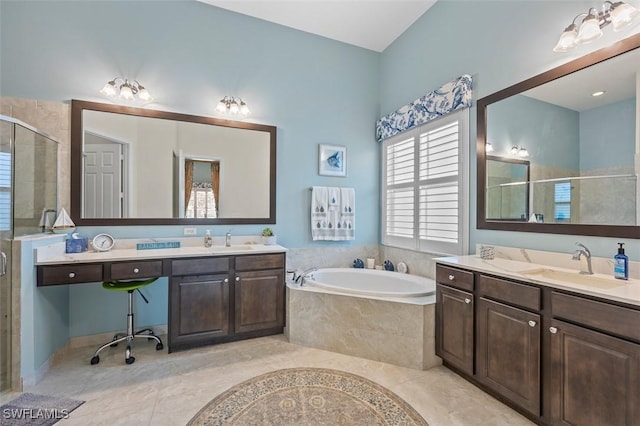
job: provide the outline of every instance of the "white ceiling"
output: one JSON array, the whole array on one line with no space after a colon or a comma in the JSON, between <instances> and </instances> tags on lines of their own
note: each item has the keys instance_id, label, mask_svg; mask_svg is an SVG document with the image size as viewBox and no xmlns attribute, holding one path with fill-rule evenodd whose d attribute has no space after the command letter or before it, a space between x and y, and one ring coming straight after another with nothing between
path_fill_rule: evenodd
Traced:
<instances>
[{"instance_id":1,"label":"white ceiling","mask_svg":"<svg viewBox=\"0 0 640 426\"><path fill-rule=\"evenodd\" d=\"M197 0L208 4L282 25L375 51L381 52L387 47L433 5L437 0Z\"/></svg>"}]
</instances>

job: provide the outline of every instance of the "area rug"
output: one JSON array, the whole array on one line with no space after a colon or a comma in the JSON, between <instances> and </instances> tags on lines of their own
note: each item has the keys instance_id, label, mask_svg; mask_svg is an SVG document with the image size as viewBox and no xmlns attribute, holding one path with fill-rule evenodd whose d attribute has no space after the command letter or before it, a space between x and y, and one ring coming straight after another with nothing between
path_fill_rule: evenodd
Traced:
<instances>
[{"instance_id":1,"label":"area rug","mask_svg":"<svg viewBox=\"0 0 640 426\"><path fill-rule=\"evenodd\" d=\"M0 407L0 425L5 426L18 426L22 425L37 426L47 426L55 424L60 420L69 417L69 413L85 402L85 401L27 393L23 394Z\"/></svg>"},{"instance_id":2,"label":"area rug","mask_svg":"<svg viewBox=\"0 0 640 426\"><path fill-rule=\"evenodd\" d=\"M191 419L188 425L227 425L231 426L260 425L414 425L428 426L427 422L405 401L387 389L365 378L352 374L336 370L315 368L296 368L274 371L243 382L231 388L212 400Z\"/></svg>"}]
</instances>

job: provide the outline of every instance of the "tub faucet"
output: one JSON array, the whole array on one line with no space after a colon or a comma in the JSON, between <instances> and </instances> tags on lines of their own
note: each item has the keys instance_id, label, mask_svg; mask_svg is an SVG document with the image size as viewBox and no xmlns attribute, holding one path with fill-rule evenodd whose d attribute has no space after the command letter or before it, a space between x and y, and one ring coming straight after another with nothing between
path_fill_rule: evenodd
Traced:
<instances>
[{"instance_id":1,"label":"tub faucet","mask_svg":"<svg viewBox=\"0 0 640 426\"><path fill-rule=\"evenodd\" d=\"M315 271L319 269L318 267L311 267L298 274L297 276L295 272L294 273L294 277L293 275L294 282L299 283L302 287L308 275Z\"/></svg>"},{"instance_id":2,"label":"tub faucet","mask_svg":"<svg viewBox=\"0 0 640 426\"><path fill-rule=\"evenodd\" d=\"M576 246L581 247L575 251L572 257L573 260L580 260L581 256L584 255L587 261L587 265L588 271L580 271L580 274L586 274L593 275L592 265L591 260L591 254L588 248L584 245L582 243L576 242Z\"/></svg>"}]
</instances>

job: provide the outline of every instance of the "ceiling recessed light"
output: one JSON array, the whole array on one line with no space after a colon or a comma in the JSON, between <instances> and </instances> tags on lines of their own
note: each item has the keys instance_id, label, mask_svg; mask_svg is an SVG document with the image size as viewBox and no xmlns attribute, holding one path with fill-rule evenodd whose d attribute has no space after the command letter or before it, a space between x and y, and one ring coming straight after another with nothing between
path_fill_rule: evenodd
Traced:
<instances>
[{"instance_id":1,"label":"ceiling recessed light","mask_svg":"<svg viewBox=\"0 0 640 426\"><path fill-rule=\"evenodd\" d=\"M605 91L597 91L591 94L593 95L591 96L596 97L601 96L605 94Z\"/></svg>"}]
</instances>

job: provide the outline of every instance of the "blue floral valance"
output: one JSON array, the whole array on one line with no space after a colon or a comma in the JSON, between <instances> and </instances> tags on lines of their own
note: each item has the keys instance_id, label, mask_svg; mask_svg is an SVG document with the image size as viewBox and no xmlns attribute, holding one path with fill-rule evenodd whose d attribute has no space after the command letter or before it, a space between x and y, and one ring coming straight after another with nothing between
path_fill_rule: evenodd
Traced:
<instances>
[{"instance_id":1,"label":"blue floral valance","mask_svg":"<svg viewBox=\"0 0 640 426\"><path fill-rule=\"evenodd\" d=\"M472 98L472 77L469 75L462 75L436 90L425 95L415 101L380 119L376 123L376 137L379 142L411 128L425 123L436 118L456 110L470 107Z\"/></svg>"}]
</instances>

